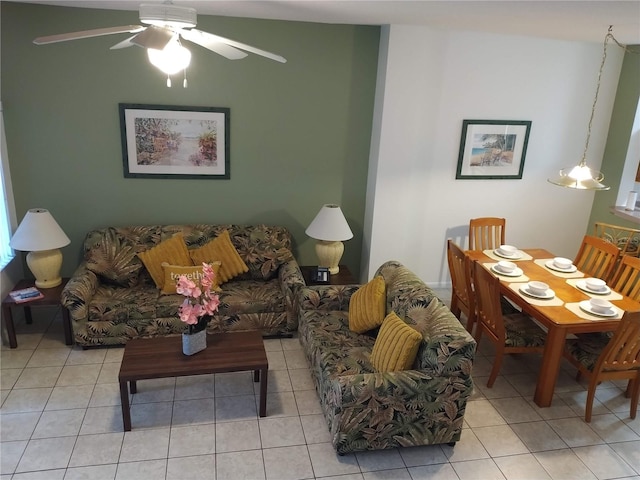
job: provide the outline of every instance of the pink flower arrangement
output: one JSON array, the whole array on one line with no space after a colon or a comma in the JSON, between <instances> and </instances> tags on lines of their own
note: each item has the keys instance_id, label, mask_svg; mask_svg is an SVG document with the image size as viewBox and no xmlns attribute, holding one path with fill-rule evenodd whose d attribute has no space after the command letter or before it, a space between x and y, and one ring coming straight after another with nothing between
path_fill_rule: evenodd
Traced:
<instances>
[{"instance_id":1,"label":"pink flower arrangement","mask_svg":"<svg viewBox=\"0 0 640 480\"><path fill-rule=\"evenodd\" d=\"M176 292L186 297L179 309L179 316L182 321L189 325L189 334L195 333L204 329L209 320L209 317L217 311L220 303L218 295L211 291L216 276L211 264L202 263L202 275L198 282L191 279L184 275L180 276L176 284Z\"/></svg>"}]
</instances>

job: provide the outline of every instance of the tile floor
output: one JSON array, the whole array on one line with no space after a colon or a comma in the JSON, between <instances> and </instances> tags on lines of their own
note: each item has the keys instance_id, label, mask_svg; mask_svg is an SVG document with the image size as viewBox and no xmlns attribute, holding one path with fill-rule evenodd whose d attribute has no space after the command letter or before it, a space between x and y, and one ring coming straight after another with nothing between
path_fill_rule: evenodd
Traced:
<instances>
[{"instance_id":1,"label":"tile floor","mask_svg":"<svg viewBox=\"0 0 640 480\"><path fill-rule=\"evenodd\" d=\"M64 346L59 311L34 310L34 325L18 324L18 349L0 348L0 480L64 480L255 479L280 480L309 479L371 480L510 479L640 479L640 419L629 419L629 400L624 398L621 385L609 383L599 386L592 424L583 422L584 383L575 382L571 368L566 365L559 379L552 407L541 409L531 402L539 357L523 356L508 359L492 390L485 387L492 360L492 348L487 342L480 347L474 367L477 389L467 408L462 438L455 447L431 446L337 456L329 442L328 432L298 339L266 339L270 368L267 418L257 417L257 391L250 372L170 379L140 381L132 402L133 431L123 433L117 377L123 348L82 349ZM448 304L449 290L437 291Z\"/></svg>"}]
</instances>

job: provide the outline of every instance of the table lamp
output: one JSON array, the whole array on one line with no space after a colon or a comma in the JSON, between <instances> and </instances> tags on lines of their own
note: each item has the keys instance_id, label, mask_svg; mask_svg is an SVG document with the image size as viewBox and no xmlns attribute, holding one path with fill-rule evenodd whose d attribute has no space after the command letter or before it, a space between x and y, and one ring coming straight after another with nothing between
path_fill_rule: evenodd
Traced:
<instances>
[{"instance_id":1,"label":"table lamp","mask_svg":"<svg viewBox=\"0 0 640 480\"><path fill-rule=\"evenodd\" d=\"M62 280L60 274L63 257L60 248L69 244L70 240L47 209L35 208L28 211L10 241L11 248L21 251L29 251L26 258L28 267L35 277L35 285L40 288L51 288L60 285Z\"/></svg>"},{"instance_id":2,"label":"table lamp","mask_svg":"<svg viewBox=\"0 0 640 480\"><path fill-rule=\"evenodd\" d=\"M317 240L316 247L315 247L319 262L319 267L328 267L330 275L339 273L339 262L343 254L344 250L343 240L347 240L352 238L353 234L339 206L334 204L325 204L308 227L305 232L308 236Z\"/></svg>"}]
</instances>

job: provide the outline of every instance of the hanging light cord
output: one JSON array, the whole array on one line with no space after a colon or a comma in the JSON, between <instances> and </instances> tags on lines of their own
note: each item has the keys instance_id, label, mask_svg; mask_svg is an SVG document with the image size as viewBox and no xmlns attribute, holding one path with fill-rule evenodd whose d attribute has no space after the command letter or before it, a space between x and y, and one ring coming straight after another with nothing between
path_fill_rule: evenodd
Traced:
<instances>
[{"instance_id":1,"label":"hanging light cord","mask_svg":"<svg viewBox=\"0 0 640 480\"><path fill-rule=\"evenodd\" d=\"M609 39L612 39L619 45L618 41L612 36L612 26L610 25L606 36L605 37L604 42L603 55L598 75L595 95L588 126L586 142L582 157L580 164L582 166L586 166L586 155L588 150L592 128L592 124L595 112L596 105L598 98L601 82L601 78L604 68L605 62L607 55L607 47Z\"/></svg>"}]
</instances>

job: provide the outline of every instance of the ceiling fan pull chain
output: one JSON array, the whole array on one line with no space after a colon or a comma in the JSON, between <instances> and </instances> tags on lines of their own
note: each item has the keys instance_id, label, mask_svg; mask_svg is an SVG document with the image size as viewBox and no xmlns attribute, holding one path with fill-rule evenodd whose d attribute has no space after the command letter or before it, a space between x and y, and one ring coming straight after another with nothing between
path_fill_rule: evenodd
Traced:
<instances>
[{"instance_id":1,"label":"ceiling fan pull chain","mask_svg":"<svg viewBox=\"0 0 640 480\"><path fill-rule=\"evenodd\" d=\"M172 85L171 79L169 75L167 75L167 80L166 84L169 89Z\"/></svg>"},{"instance_id":2,"label":"ceiling fan pull chain","mask_svg":"<svg viewBox=\"0 0 640 480\"><path fill-rule=\"evenodd\" d=\"M186 69L184 69L184 75L183 84L183 88L187 88L188 87L188 83L187 78Z\"/></svg>"}]
</instances>

